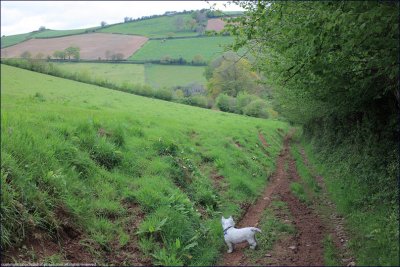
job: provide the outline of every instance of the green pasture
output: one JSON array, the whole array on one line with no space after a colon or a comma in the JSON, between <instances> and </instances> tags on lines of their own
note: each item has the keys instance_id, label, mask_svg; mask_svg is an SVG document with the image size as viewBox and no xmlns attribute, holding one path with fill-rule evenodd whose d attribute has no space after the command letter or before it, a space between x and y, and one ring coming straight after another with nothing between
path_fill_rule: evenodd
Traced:
<instances>
[{"instance_id":1,"label":"green pasture","mask_svg":"<svg viewBox=\"0 0 400 267\"><path fill-rule=\"evenodd\" d=\"M37 31L28 33L13 35L2 37L1 38L1 48L5 47L19 43L33 38L43 38L60 37L70 35L78 34L82 34L86 32L88 30L93 30L97 28L98 27L94 27L92 28L85 29L63 30L50 30L50 29L42 31Z\"/></svg>"},{"instance_id":2,"label":"green pasture","mask_svg":"<svg viewBox=\"0 0 400 267\"><path fill-rule=\"evenodd\" d=\"M94 79L101 78L105 78L109 81L118 85L121 85L125 83L134 84L146 84L155 88L180 86L184 86L191 83L205 84L206 81L203 75L204 70L204 66L192 66L145 64L124 64L102 63L53 63L63 71L71 73L79 73L80 76L85 75Z\"/></svg>"},{"instance_id":3,"label":"green pasture","mask_svg":"<svg viewBox=\"0 0 400 267\"><path fill-rule=\"evenodd\" d=\"M170 37L187 36L194 36L198 34L193 31L186 30L182 31L178 31L176 24L176 20L181 17L185 21L192 19L190 14L178 14L180 15L168 16L163 16L155 18L145 20L129 22L110 26L103 29L98 30L98 32L111 33L131 34L136 35L141 35L149 37L165 37L172 36Z\"/></svg>"},{"instance_id":4,"label":"green pasture","mask_svg":"<svg viewBox=\"0 0 400 267\"><path fill-rule=\"evenodd\" d=\"M124 83L139 84L145 84L145 69L143 64L123 64L101 63L55 63L57 67L58 67L63 71L71 73L80 73L80 75L86 75L94 79L99 78L105 78L111 82L120 85Z\"/></svg>"},{"instance_id":5,"label":"green pasture","mask_svg":"<svg viewBox=\"0 0 400 267\"><path fill-rule=\"evenodd\" d=\"M69 35L82 34L89 30L94 30L99 27L91 27L93 28L82 29L64 30L47 30L40 32L36 33L34 36L34 38L44 38L49 37L47 38L56 37L60 37Z\"/></svg>"},{"instance_id":6,"label":"green pasture","mask_svg":"<svg viewBox=\"0 0 400 267\"><path fill-rule=\"evenodd\" d=\"M33 34L34 33L23 33L25 34L20 34L7 36L1 37L1 48L9 46L22 42L31 38Z\"/></svg>"},{"instance_id":7,"label":"green pasture","mask_svg":"<svg viewBox=\"0 0 400 267\"><path fill-rule=\"evenodd\" d=\"M203 74L204 72L204 66L165 65L151 64L145 64L145 83L155 88L166 87L168 88L176 86L184 86L191 83L205 84L206 80Z\"/></svg>"},{"instance_id":8,"label":"green pasture","mask_svg":"<svg viewBox=\"0 0 400 267\"><path fill-rule=\"evenodd\" d=\"M219 36L217 37L208 37L196 38L180 39L154 40L150 40L140 49L128 59L143 60L159 60L167 56L176 59L181 57L190 62L195 56L200 55L206 62L222 54L225 47L233 42L233 37L223 37Z\"/></svg>"},{"instance_id":9,"label":"green pasture","mask_svg":"<svg viewBox=\"0 0 400 267\"><path fill-rule=\"evenodd\" d=\"M150 257L153 264L172 265L214 265L223 250L222 230L220 223L221 214L237 217L243 212L241 203L254 201L266 185L268 176L274 171L276 158L281 148L283 136L278 128L287 131L288 125L279 121L259 119L156 100L2 65L1 94L1 149L2 217L1 244L3 250L22 245L27 238L38 229L53 239L57 239L64 218L58 217L60 208L69 216L74 227L81 230L84 237L79 244L93 254L93 262L103 265L108 263L107 256L109 252L122 253L128 244L138 242L143 257ZM260 131L271 145L263 150L258 136ZM138 206L144 213L144 218L138 216L131 206ZM67 263L62 253L51 256ZM130 265L129 257L119 264ZM140 224L138 229L131 230L135 222Z\"/></svg>"}]
</instances>

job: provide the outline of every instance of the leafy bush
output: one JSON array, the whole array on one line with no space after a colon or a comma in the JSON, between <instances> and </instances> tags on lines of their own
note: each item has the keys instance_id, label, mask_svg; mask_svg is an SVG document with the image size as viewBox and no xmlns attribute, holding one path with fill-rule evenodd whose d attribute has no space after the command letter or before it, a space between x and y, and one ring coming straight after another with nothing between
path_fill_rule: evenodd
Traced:
<instances>
[{"instance_id":1,"label":"leafy bush","mask_svg":"<svg viewBox=\"0 0 400 267\"><path fill-rule=\"evenodd\" d=\"M258 99L251 102L246 106L243 109L243 113L246 115L256 117L264 118L268 118L268 114L266 110L266 107L267 105L265 101L261 99Z\"/></svg>"},{"instance_id":2,"label":"leafy bush","mask_svg":"<svg viewBox=\"0 0 400 267\"><path fill-rule=\"evenodd\" d=\"M160 99L164 100L169 101L172 99L172 94L171 90L166 88L162 88L162 89L155 90L154 93L154 97Z\"/></svg>"},{"instance_id":3,"label":"leafy bush","mask_svg":"<svg viewBox=\"0 0 400 267\"><path fill-rule=\"evenodd\" d=\"M174 98L180 100L184 97L184 94L182 90L180 89L176 89L174 92Z\"/></svg>"},{"instance_id":4,"label":"leafy bush","mask_svg":"<svg viewBox=\"0 0 400 267\"><path fill-rule=\"evenodd\" d=\"M209 102L207 97L206 96L196 95L191 97L190 96L191 104L191 105L205 108L209 108Z\"/></svg>"},{"instance_id":5,"label":"leafy bush","mask_svg":"<svg viewBox=\"0 0 400 267\"><path fill-rule=\"evenodd\" d=\"M233 97L229 96L225 94L220 94L216 99L216 104L218 108L222 111L229 112L233 112L233 114L236 110L236 99Z\"/></svg>"},{"instance_id":6,"label":"leafy bush","mask_svg":"<svg viewBox=\"0 0 400 267\"><path fill-rule=\"evenodd\" d=\"M154 95L154 89L147 85L139 85L132 89L133 92L139 95L150 97L153 97Z\"/></svg>"},{"instance_id":7,"label":"leafy bush","mask_svg":"<svg viewBox=\"0 0 400 267\"><path fill-rule=\"evenodd\" d=\"M243 111L244 107L245 107L253 101L260 99L258 96L245 93L246 92L242 92L240 93L239 93L236 99L237 99L237 109L238 113L244 114L243 113L245 112Z\"/></svg>"}]
</instances>

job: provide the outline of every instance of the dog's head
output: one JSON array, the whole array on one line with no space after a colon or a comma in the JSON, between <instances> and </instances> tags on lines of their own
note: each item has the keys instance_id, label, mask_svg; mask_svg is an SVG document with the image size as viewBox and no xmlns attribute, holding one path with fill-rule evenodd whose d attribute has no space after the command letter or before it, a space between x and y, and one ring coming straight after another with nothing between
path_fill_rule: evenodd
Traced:
<instances>
[{"instance_id":1,"label":"dog's head","mask_svg":"<svg viewBox=\"0 0 400 267\"><path fill-rule=\"evenodd\" d=\"M221 221L223 229L225 229L229 227L234 227L235 225L235 221L234 223L233 219L231 215L230 217L226 219L222 216Z\"/></svg>"}]
</instances>

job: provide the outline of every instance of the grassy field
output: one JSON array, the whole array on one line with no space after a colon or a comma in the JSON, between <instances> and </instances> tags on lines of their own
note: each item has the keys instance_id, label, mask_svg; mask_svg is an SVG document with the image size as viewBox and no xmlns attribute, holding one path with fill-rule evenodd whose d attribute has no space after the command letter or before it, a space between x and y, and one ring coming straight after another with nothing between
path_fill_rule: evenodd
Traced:
<instances>
[{"instance_id":1,"label":"grassy field","mask_svg":"<svg viewBox=\"0 0 400 267\"><path fill-rule=\"evenodd\" d=\"M64 30L47 30L40 32L36 33L34 36L34 38L38 38L55 37L59 37L68 35L79 34L85 33L87 30L93 30L99 27L94 27L92 28L82 29Z\"/></svg>"},{"instance_id":2,"label":"grassy field","mask_svg":"<svg viewBox=\"0 0 400 267\"><path fill-rule=\"evenodd\" d=\"M81 74L90 76L93 78L106 78L110 81L120 85L124 83L141 84L145 84L145 69L143 64L122 64L88 63L55 63L61 70L72 73L76 72Z\"/></svg>"},{"instance_id":3,"label":"grassy field","mask_svg":"<svg viewBox=\"0 0 400 267\"><path fill-rule=\"evenodd\" d=\"M39 32L37 31L23 34L13 35L2 37L1 38L1 48L5 47L19 43L32 38L38 38L55 37L59 37L74 34L78 34L85 33L86 29L75 29L73 30L47 30ZM91 29L95 29L96 27L92 28L88 28Z\"/></svg>"},{"instance_id":4,"label":"grassy field","mask_svg":"<svg viewBox=\"0 0 400 267\"><path fill-rule=\"evenodd\" d=\"M94 78L104 78L118 85L121 85L125 83L134 84L146 84L155 88L181 86L193 83L205 84L206 81L203 75L204 70L204 66L177 66L173 65L139 64L122 64L88 63L53 63L62 70L71 73L79 73L79 75L85 75Z\"/></svg>"},{"instance_id":5,"label":"grassy field","mask_svg":"<svg viewBox=\"0 0 400 267\"><path fill-rule=\"evenodd\" d=\"M61 70L72 73L77 73L95 78L107 78L109 81L119 85L126 83L135 84L146 84L156 88L167 87L182 86L193 83L205 84L206 81L203 75L204 70L204 66L177 66L173 65L139 64L122 64L88 63L55 63Z\"/></svg>"},{"instance_id":6,"label":"grassy field","mask_svg":"<svg viewBox=\"0 0 400 267\"><path fill-rule=\"evenodd\" d=\"M10 36L1 37L1 48L13 45L24 41L28 39L30 39L33 34L34 33L25 33L23 34L12 35Z\"/></svg>"},{"instance_id":7,"label":"grassy field","mask_svg":"<svg viewBox=\"0 0 400 267\"><path fill-rule=\"evenodd\" d=\"M131 265L141 258L151 258L152 264L177 265L181 264L213 265L223 246L220 221L221 214L237 216L243 212L241 204L252 202L260 194L275 166L275 160L281 148L282 136L278 128L287 131L288 125L278 121L258 119L198 108L146 98L2 65L1 94L1 138L2 228L1 243L6 261L8 249L26 244L25 250L21 250L15 261L22 262L21 258L28 257L28 262L67 262L68 247L62 252L43 255L29 247L30 237L35 233L35 242L43 241L45 249L51 240L63 241L65 222L82 233L73 241L93 256L92 261L103 265L111 262L107 255L122 255L115 264ZM266 157L257 133L262 132L269 144ZM132 259L132 246L138 246L141 252Z\"/></svg>"},{"instance_id":8,"label":"grassy field","mask_svg":"<svg viewBox=\"0 0 400 267\"><path fill-rule=\"evenodd\" d=\"M203 76L204 68L203 66L182 66L166 65L146 64L145 71L145 80L147 84L153 87L165 87L184 86L191 83L205 84L207 79Z\"/></svg>"},{"instance_id":9,"label":"grassy field","mask_svg":"<svg viewBox=\"0 0 400 267\"><path fill-rule=\"evenodd\" d=\"M130 57L130 59L145 60L158 60L166 56L170 56L172 58L177 58L181 57L190 62L196 55L199 55L206 61L210 60L222 54L224 50L224 46L231 44L233 41L233 37L209 37L205 38L174 39L164 41L158 40L149 40L143 47Z\"/></svg>"},{"instance_id":10,"label":"grassy field","mask_svg":"<svg viewBox=\"0 0 400 267\"><path fill-rule=\"evenodd\" d=\"M179 15L169 16L165 16L144 20L125 23L112 26L101 29L97 32L112 33L118 33L127 34L142 35L148 37L164 37L171 36L175 37L180 36L194 36L198 33L191 31L178 31L175 21L176 23L177 18L181 18L185 21L191 19L192 19L190 14L181 14Z\"/></svg>"}]
</instances>

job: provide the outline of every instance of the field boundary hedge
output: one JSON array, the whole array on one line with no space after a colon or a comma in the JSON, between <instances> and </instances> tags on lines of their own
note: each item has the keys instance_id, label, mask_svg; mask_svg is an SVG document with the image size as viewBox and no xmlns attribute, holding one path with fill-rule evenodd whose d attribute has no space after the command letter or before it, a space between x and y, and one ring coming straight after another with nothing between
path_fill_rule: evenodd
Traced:
<instances>
[{"instance_id":1,"label":"field boundary hedge","mask_svg":"<svg viewBox=\"0 0 400 267\"><path fill-rule=\"evenodd\" d=\"M106 63L121 64L148 64L171 65L179 65L200 66L207 66L207 63L204 62L200 63L193 63L190 61L179 61L179 59L171 59L174 60L170 62L166 62L162 60L128 60L124 59L120 60L107 60L103 59L99 60L91 60L81 59L77 60L49 59L43 59L43 61L52 62L56 62L61 63L65 62L72 63L103 63L108 64ZM16 58L12 58L12 60L18 59Z\"/></svg>"},{"instance_id":2,"label":"field boundary hedge","mask_svg":"<svg viewBox=\"0 0 400 267\"><path fill-rule=\"evenodd\" d=\"M209 35L205 34L190 36L185 36L167 37L154 37L148 39L150 40L164 40L181 39L185 39L202 38L219 37L228 37L231 35L224 35L216 33L218 34L216 35Z\"/></svg>"},{"instance_id":3,"label":"field boundary hedge","mask_svg":"<svg viewBox=\"0 0 400 267\"><path fill-rule=\"evenodd\" d=\"M191 63L191 61L185 61L179 62L178 60L180 59L172 59L176 61L170 62L164 62L161 60L109 60L103 59L99 60L87 59L81 59L77 60L73 59L68 60L68 59L35 59L33 60L45 62L66 63L96 63L111 64L109 63L116 64L147 64L170 65L177 65L200 66L207 66L207 63L204 62L200 63ZM7 60L21 60L21 58L2 58L1 63L5 62Z\"/></svg>"}]
</instances>

